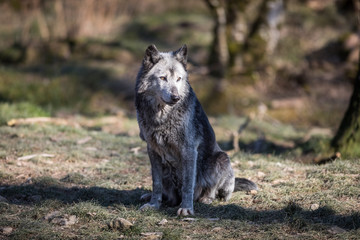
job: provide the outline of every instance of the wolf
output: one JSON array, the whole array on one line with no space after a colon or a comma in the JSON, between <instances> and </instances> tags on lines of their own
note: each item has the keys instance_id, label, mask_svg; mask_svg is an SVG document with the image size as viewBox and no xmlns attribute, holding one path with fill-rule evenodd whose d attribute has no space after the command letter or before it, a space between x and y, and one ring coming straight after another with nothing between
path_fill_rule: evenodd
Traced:
<instances>
[{"instance_id":1,"label":"wolf","mask_svg":"<svg viewBox=\"0 0 360 240\"><path fill-rule=\"evenodd\" d=\"M230 199L235 186L235 180L229 157L217 144L214 132L202 107L189 83L187 68L187 46L184 45L176 51L166 52L159 52L155 45L150 45L146 50L136 81L135 92L135 104L141 139L147 142L147 149L151 164L152 184L152 193L143 195L142 199L150 200L139 209L152 208L159 209L162 204L169 206L181 206L176 213L181 216L194 215L193 201L197 201L209 204L217 197L226 201ZM247 190L256 189L256 184L246 179L240 179L239 186Z\"/></svg>"}]
</instances>

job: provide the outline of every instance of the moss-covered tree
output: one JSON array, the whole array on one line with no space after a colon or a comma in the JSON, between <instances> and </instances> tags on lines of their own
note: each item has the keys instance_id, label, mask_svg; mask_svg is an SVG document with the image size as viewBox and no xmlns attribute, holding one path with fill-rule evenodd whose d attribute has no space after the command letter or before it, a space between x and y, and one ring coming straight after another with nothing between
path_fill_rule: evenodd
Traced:
<instances>
[{"instance_id":1,"label":"moss-covered tree","mask_svg":"<svg viewBox=\"0 0 360 240\"><path fill-rule=\"evenodd\" d=\"M360 157L360 59L358 65L358 70L354 85L354 89L351 97L349 105L347 109L337 132L331 143L333 148L344 156L355 157Z\"/></svg>"},{"instance_id":2,"label":"moss-covered tree","mask_svg":"<svg viewBox=\"0 0 360 240\"><path fill-rule=\"evenodd\" d=\"M346 111L336 134L332 140L331 147L336 151L340 152L343 156L352 157L360 157L360 51L359 53L359 58L357 67L358 71L354 83L354 87L353 91L348 107ZM359 13L360 9L360 1L342 0L338 2L338 10L342 11L351 16L356 15L358 20L352 21L356 24L354 24L355 32L356 30L359 38L360 36L360 17Z\"/></svg>"},{"instance_id":3,"label":"moss-covered tree","mask_svg":"<svg viewBox=\"0 0 360 240\"><path fill-rule=\"evenodd\" d=\"M283 19L285 4L283 0L244 0L240 1L236 0L205 0L211 11L215 22L213 33L213 42L211 46L209 62L210 72L221 79L225 78L232 74L242 72L252 71L257 66L261 65L266 55L271 54L275 47L279 38L279 27Z\"/></svg>"}]
</instances>

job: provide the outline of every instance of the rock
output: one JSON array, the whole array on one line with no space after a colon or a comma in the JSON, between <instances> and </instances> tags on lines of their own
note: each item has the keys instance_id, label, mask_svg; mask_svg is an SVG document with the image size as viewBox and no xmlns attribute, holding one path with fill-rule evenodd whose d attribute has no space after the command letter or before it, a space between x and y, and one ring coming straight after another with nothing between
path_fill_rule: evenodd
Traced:
<instances>
[{"instance_id":1,"label":"rock","mask_svg":"<svg viewBox=\"0 0 360 240\"><path fill-rule=\"evenodd\" d=\"M131 228L133 225L132 223L127 220L123 218L117 218L113 220L108 224L108 225L110 229L115 229L122 230Z\"/></svg>"},{"instance_id":2,"label":"rock","mask_svg":"<svg viewBox=\"0 0 360 240\"><path fill-rule=\"evenodd\" d=\"M161 225L166 225L164 224L168 223L167 219L162 219L161 221L156 224Z\"/></svg>"},{"instance_id":3,"label":"rock","mask_svg":"<svg viewBox=\"0 0 360 240\"><path fill-rule=\"evenodd\" d=\"M6 198L0 195L0 202L3 202L7 203L8 201Z\"/></svg>"},{"instance_id":4,"label":"rock","mask_svg":"<svg viewBox=\"0 0 360 240\"><path fill-rule=\"evenodd\" d=\"M12 233L13 229L12 227L6 226L8 227L4 227L0 228L0 231L5 235L10 235Z\"/></svg>"},{"instance_id":5,"label":"rock","mask_svg":"<svg viewBox=\"0 0 360 240\"><path fill-rule=\"evenodd\" d=\"M319 208L319 204L312 204L310 207L310 209L314 211L318 209Z\"/></svg>"},{"instance_id":6,"label":"rock","mask_svg":"<svg viewBox=\"0 0 360 240\"><path fill-rule=\"evenodd\" d=\"M70 215L68 218L67 222L65 224L66 226L73 225L77 222L78 219L77 219L76 215Z\"/></svg>"},{"instance_id":7,"label":"rock","mask_svg":"<svg viewBox=\"0 0 360 240\"><path fill-rule=\"evenodd\" d=\"M337 226L332 226L329 230L328 228L328 232L332 233L333 234L337 234L346 232L346 230L341 228Z\"/></svg>"},{"instance_id":8,"label":"rock","mask_svg":"<svg viewBox=\"0 0 360 240\"><path fill-rule=\"evenodd\" d=\"M252 195L257 195L258 191L256 190L251 190L250 193Z\"/></svg>"}]
</instances>

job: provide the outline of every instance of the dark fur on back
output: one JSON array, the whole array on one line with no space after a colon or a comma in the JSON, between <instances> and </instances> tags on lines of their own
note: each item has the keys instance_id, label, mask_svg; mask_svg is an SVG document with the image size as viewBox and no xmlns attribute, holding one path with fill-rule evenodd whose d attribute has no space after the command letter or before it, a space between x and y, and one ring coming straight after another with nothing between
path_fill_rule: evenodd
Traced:
<instances>
[{"instance_id":1,"label":"dark fur on back","mask_svg":"<svg viewBox=\"0 0 360 240\"><path fill-rule=\"evenodd\" d=\"M145 204L142 208L148 207L159 208L162 203L172 206L181 204L178 214L183 215L193 214L193 200L209 203L216 197L228 200L234 190L235 180L229 158L226 153L221 150L216 141L214 132L202 107L189 83L186 69L187 49L186 45L175 52L160 53L153 44L146 51L142 66L137 77L135 102L140 130L140 137L147 142L148 152L152 167L153 191L149 203Z\"/></svg>"}]
</instances>

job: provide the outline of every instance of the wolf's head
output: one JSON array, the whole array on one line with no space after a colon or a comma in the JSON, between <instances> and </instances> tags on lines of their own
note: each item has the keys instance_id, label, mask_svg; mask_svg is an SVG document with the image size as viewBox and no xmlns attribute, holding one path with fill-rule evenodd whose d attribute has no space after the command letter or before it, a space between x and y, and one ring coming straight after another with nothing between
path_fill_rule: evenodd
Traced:
<instances>
[{"instance_id":1,"label":"wolf's head","mask_svg":"<svg viewBox=\"0 0 360 240\"><path fill-rule=\"evenodd\" d=\"M187 62L187 46L183 45L180 49L172 52L159 52L155 46L156 45L151 45L146 49L141 69L138 76L136 87L137 94L140 93L149 98L155 99L158 103L173 106L185 96L189 90L186 66Z\"/></svg>"}]
</instances>

